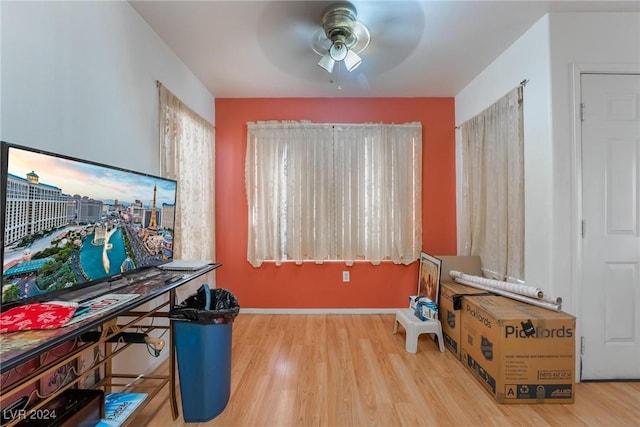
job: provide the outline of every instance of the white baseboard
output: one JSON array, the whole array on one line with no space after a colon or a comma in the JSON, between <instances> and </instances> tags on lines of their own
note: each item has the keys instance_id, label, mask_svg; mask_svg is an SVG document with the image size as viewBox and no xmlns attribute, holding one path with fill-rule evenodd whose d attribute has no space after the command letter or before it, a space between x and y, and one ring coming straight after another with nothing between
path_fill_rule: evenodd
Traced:
<instances>
[{"instance_id":1,"label":"white baseboard","mask_svg":"<svg viewBox=\"0 0 640 427\"><path fill-rule=\"evenodd\" d=\"M341 308L299 309L277 308L273 309L269 308L240 308L240 314L396 314L401 308Z\"/></svg>"}]
</instances>

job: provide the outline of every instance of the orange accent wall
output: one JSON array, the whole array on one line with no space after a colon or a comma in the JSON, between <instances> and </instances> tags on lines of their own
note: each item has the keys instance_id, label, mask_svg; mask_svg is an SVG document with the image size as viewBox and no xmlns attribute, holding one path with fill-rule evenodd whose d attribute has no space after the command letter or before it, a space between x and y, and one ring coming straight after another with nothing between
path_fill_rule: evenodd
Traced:
<instances>
[{"instance_id":1,"label":"orange accent wall","mask_svg":"<svg viewBox=\"0 0 640 427\"><path fill-rule=\"evenodd\" d=\"M423 251L435 255L456 255L454 98L217 98L215 102L216 144L216 245L217 261L223 265L217 271L217 286L229 289L236 295L242 308L395 308L408 306L408 296L416 294L419 262L406 266L386 262L378 266L360 261L350 268L338 261L320 265L305 263L299 266L288 262L277 268L273 263L265 263L259 268L252 267L247 260L247 205L245 189L244 166L248 122L272 120L308 120L319 123L356 123L373 122L394 123L421 122L423 127ZM343 270L350 270L350 282L342 283Z\"/></svg>"}]
</instances>

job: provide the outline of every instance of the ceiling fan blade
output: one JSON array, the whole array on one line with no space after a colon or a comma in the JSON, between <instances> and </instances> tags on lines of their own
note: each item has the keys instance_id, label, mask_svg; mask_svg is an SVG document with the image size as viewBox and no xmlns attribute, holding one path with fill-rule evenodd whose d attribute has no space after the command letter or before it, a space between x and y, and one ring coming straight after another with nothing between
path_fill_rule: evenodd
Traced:
<instances>
[{"instance_id":1,"label":"ceiling fan blade","mask_svg":"<svg viewBox=\"0 0 640 427\"><path fill-rule=\"evenodd\" d=\"M356 79L361 89L366 90L370 88L370 85L366 76L364 73L359 73L356 75Z\"/></svg>"},{"instance_id":2,"label":"ceiling fan blade","mask_svg":"<svg viewBox=\"0 0 640 427\"><path fill-rule=\"evenodd\" d=\"M331 48L332 44L331 40L328 39L324 31L321 27L317 27L311 38L311 47L314 52L321 56L323 55Z\"/></svg>"},{"instance_id":3,"label":"ceiling fan blade","mask_svg":"<svg viewBox=\"0 0 640 427\"><path fill-rule=\"evenodd\" d=\"M425 13L421 4L417 1L364 1L357 2L358 12L357 19L368 27L373 39L377 40L381 39L385 39L389 42L394 42L399 45L409 43L420 40L424 32L425 22Z\"/></svg>"},{"instance_id":4,"label":"ceiling fan blade","mask_svg":"<svg viewBox=\"0 0 640 427\"><path fill-rule=\"evenodd\" d=\"M309 39L310 36L314 34L317 30L322 28L316 23L305 22L297 21L289 23L284 27L277 30L286 33L290 37L297 39L304 40ZM275 30L272 27L271 31Z\"/></svg>"},{"instance_id":5,"label":"ceiling fan blade","mask_svg":"<svg viewBox=\"0 0 640 427\"><path fill-rule=\"evenodd\" d=\"M369 29L362 23L358 21L354 24L353 31L353 36L356 40L354 44L350 47L354 52L359 53L366 49L370 42L371 38Z\"/></svg>"}]
</instances>

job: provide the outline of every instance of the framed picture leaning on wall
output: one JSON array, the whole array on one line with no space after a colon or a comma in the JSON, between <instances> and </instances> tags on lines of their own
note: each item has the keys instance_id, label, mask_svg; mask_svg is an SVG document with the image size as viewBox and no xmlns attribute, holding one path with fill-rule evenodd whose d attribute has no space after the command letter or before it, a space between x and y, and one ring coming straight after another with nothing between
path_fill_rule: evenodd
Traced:
<instances>
[{"instance_id":1,"label":"framed picture leaning on wall","mask_svg":"<svg viewBox=\"0 0 640 427\"><path fill-rule=\"evenodd\" d=\"M422 251L420 258L420 265L418 285L418 295L424 295L432 301L438 304L441 267L441 260Z\"/></svg>"}]
</instances>

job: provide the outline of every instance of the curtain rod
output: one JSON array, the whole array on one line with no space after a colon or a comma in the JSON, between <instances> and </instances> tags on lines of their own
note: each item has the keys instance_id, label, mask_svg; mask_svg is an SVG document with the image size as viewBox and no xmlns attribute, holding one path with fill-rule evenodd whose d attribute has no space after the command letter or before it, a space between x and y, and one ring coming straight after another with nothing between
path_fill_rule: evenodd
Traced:
<instances>
[{"instance_id":1,"label":"curtain rod","mask_svg":"<svg viewBox=\"0 0 640 427\"><path fill-rule=\"evenodd\" d=\"M320 127L331 126L332 128L341 127L367 127L390 126L417 127L422 127L422 122L411 122L398 124L394 123L319 123L307 121L299 121L301 122L293 121L259 121L257 122L247 122L247 127L277 127L288 126L297 127L301 126Z\"/></svg>"},{"instance_id":2,"label":"curtain rod","mask_svg":"<svg viewBox=\"0 0 640 427\"><path fill-rule=\"evenodd\" d=\"M520 87L524 87L529 83L529 79L525 79L521 81L518 86ZM456 131L457 130L460 129L460 125L455 126Z\"/></svg>"}]
</instances>

